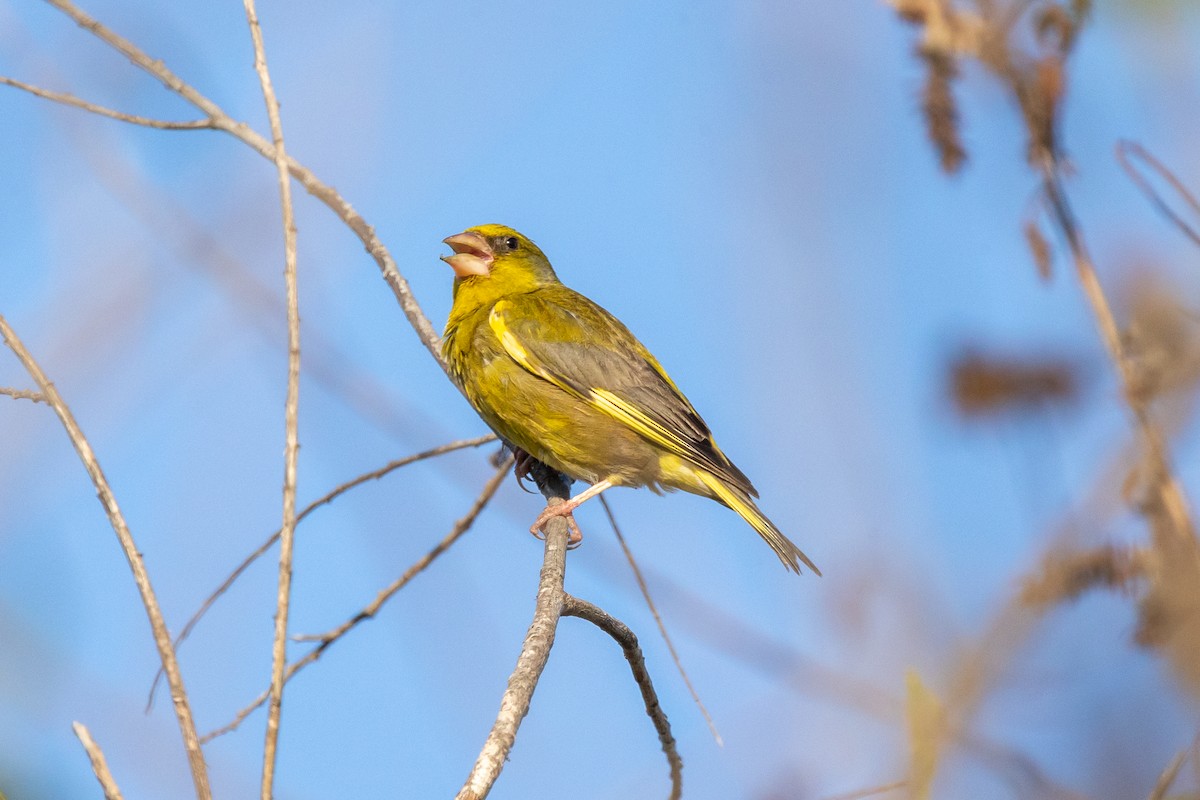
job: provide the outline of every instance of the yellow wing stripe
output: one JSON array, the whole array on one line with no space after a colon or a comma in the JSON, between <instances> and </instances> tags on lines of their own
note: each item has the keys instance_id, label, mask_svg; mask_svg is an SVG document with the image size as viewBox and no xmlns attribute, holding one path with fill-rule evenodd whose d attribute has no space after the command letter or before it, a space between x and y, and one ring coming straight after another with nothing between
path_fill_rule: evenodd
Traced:
<instances>
[{"instance_id":1,"label":"yellow wing stripe","mask_svg":"<svg viewBox=\"0 0 1200 800\"><path fill-rule=\"evenodd\" d=\"M591 387L584 393L572 386L534 360L505 322L504 315L510 304L506 301L499 301L489 313L489 324L507 353L524 368L593 406L626 425L649 440L682 456L688 456L690 449L687 441L650 417L635 405L606 390Z\"/></svg>"}]
</instances>

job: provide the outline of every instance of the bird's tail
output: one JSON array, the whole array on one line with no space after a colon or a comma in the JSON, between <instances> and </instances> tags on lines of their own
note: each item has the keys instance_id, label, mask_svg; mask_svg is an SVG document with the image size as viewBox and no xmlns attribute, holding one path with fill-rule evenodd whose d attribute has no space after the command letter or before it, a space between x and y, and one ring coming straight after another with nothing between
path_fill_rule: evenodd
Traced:
<instances>
[{"instance_id":1,"label":"bird's tail","mask_svg":"<svg viewBox=\"0 0 1200 800\"><path fill-rule=\"evenodd\" d=\"M713 497L739 514L752 526L775 552L786 567L796 573L800 573L799 562L803 563L819 576L821 572L810 559L773 524L759 509L749 494L705 470L695 470L704 484L712 493Z\"/></svg>"}]
</instances>

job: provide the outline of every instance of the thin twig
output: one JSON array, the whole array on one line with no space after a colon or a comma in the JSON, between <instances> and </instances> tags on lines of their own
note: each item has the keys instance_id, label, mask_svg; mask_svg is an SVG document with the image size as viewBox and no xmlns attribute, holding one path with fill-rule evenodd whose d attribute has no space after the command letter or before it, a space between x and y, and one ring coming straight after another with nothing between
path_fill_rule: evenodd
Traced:
<instances>
[{"instance_id":1,"label":"thin twig","mask_svg":"<svg viewBox=\"0 0 1200 800\"><path fill-rule=\"evenodd\" d=\"M329 503L346 492L369 481L378 479L402 467L427 459L466 448L479 446L497 440L495 434L488 434L483 436L451 442L401 459L395 460L380 468L361 475L340 485L306 506L296 517L297 525L318 508ZM176 649L188 638L195 627L215 603L257 559L263 555L280 539L281 530L276 530L272 535L242 561L206 599L184 626L174 641ZM153 705L157 684L163 673L160 668L152 683L147 703L147 710Z\"/></svg>"},{"instance_id":2,"label":"thin twig","mask_svg":"<svg viewBox=\"0 0 1200 800\"><path fill-rule=\"evenodd\" d=\"M500 773L514 743L519 725L528 712L533 693L549 657L564 604L564 588L568 526L564 517L554 516L546 523L544 559L541 569L534 616L525 638L516 666L509 679L496 720L466 781L456 796L456 800L481 800L487 796ZM549 505L556 505L568 499L568 485L557 475L546 470L539 485Z\"/></svg>"},{"instance_id":3,"label":"thin twig","mask_svg":"<svg viewBox=\"0 0 1200 800\"><path fill-rule=\"evenodd\" d=\"M661 708L645 663L636 635L624 624L593 604L565 593L562 616L574 616L592 623L607 633L621 646L643 698L647 715L651 718L669 765L671 784L670 800L679 800L682 792L682 762L665 713Z\"/></svg>"},{"instance_id":4,"label":"thin twig","mask_svg":"<svg viewBox=\"0 0 1200 800\"><path fill-rule=\"evenodd\" d=\"M125 113L89 102L70 94L45 89L5 76L0 76L0 85L8 85L45 99L84 110L99 115L132 124L156 129L171 130L214 130L218 128L212 119L205 119L185 121L174 121L149 118Z\"/></svg>"},{"instance_id":5,"label":"thin twig","mask_svg":"<svg viewBox=\"0 0 1200 800\"><path fill-rule=\"evenodd\" d=\"M1128 176L1158 210L1180 229L1193 242L1200 246L1200 233L1176 213L1135 166L1131 157L1135 157L1143 161L1171 186L1175 191L1191 208L1194 214L1200 216L1200 202L1176 176L1163 164L1138 143L1122 140L1116 146L1117 159Z\"/></svg>"},{"instance_id":6,"label":"thin twig","mask_svg":"<svg viewBox=\"0 0 1200 800\"><path fill-rule=\"evenodd\" d=\"M723 748L723 740L712 718L689 678L671 638L652 598L645 578L622 533L609 503L602 493L599 498L615 534L634 575L646 603L653 616L676 667L694 702L702 714L718 746Z\"/></svg>"},{"instance_id":7,"label":"thin twig","mask_svg":"<svg viewBox=\"0 0 1200 800\"><path fill-rule=\"evenodd\" d=\"M1148 800L1163 800L1176 778L1188 756L1190 748L1185 748L1177 753L1164 769L1157 780Z\"/></svg>"},{"instance_id":8,"label":"thin twig","mask_svg":"<svg viewBox=\"0 0 1200 800\"><path fill-rule=\"evenodd\" d=\"M486 484L467 513L455 523L450 532L426 554L406 570L402 575L386 588L380 591L371 603L339 626L319 636L296 638L305 641L315 640L320 643L287 667L285 681L290 681L298 671L316 660L333 644L362 622L375 616L386 602L426 568L469 530L505 479L513 463L510 457ZM205 743L234 730L254 711L265 703L269 694L268 690L263 692L251 703L239 711L231 722L204 735L200 742Z\"/></svg>"},{"instance_id":9,"label":"thin twig","mask_svg":"<svg viewBox=\"0 0 1200 800\"><path fill-rule=\"evenodd\" d=\"M35 403L47 403L46 397L41 393L30 390L22 390L5 387L0 387L0 395L8 396L17 399L29 400Z\"/></svg>"},{"instance_id":10,"label":"thin twig","mask_svg":"<svg viewBox=\"0 0 1200 800\"><path fill-rule=\"evenodd\" d=\"M74 732L86 751L94 772L107 800L123 800L121 793L110 771L103 753L91 736L86 726L76 720L72 726Z\"/></svg>"},{"instance_id":11,"label":"thin twig","mask_svg":"<svg viewBox=\"0 0 1200 800\"><path fill-rule=\"evenodd\" d=\"M1060 167L1056 157L1045 157L1039 163L1046 195L1050 203L1054 218L1068 244L1080 281L1109 356L1116 366L1125 399L1133 415L1139 437L1154 476L1153 485L1170 520L1173 533L1178 537L1189 540L1195 537L1187 501L1170 466L1170 458L1161 432L1152 420L1146 401L1138 392L1135 370L1127 354L1113 312L1101 285L1066 195L1061 186Z\"/></svg>"},{"instance_id":12,"label":"thin twig","mask_svg":"<svg viewBox=\"0 0 1200 800\"><path fill-rule=\"evenodd\" d=\"M308 169L291 157L286 158L290 174L303 185L307 191L327 206L358 236L377 265L418 337L439 366L449 375L447 364L440 351L440 338L417 302L406 279L401 275L393 258L371 227L336 190L321 181ZM212 121L213 127L233 135L265 158L275 160L275 149L271 142L244 123L233 119L218 105L175 74L160 60L154 59L131 42L116 34L67 0L47 0L79 25L121 53L136 66L161 81L168 89L193 105Z\"/></svg>"},{"instance_id":13,"label":"thin twig","mask_svg":"<svg viewBox=\"0 0 1200 800\"><path fill-rule=\"evenodd\" d=\"M152 629L154 639L169 685L197 796L201 800L210 800L211 796L207 772L190 706L175 652L140 551L135 543L114 495L87 438L83 433L66 403L4 318L0 314L0 336L21 362L58 416L91 479L131 569Z\"/></svg>"},{"instance_id":14,"label":"thin twig","mask_svg":"<svg viewBox=\"0 0 1200 800\"><path fill-rule=\"evenodd\" d=\"M287 653L287 631L292 577L298 452L298 416L300 361L300 324L298 304L296 230L285 144L278 103L270 77L261 27L258 20L254 0L244 0L244 8L253 43L255 70L259 79L270 124L279 189L285 248L285 277L287 304L288 350L287 387L285 409L285 456L278 587L272 651L271 691L265 735L262 776L260 791L261 800L272 800Z\"/></svg>"}]
</instances>

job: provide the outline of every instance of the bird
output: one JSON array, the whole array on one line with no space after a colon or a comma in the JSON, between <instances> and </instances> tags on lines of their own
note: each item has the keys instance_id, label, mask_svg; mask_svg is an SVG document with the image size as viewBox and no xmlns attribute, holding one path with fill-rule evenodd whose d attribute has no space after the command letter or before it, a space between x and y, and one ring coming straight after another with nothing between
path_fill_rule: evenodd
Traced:
<instances>
[{"instance_id":1,"label":"bird","mask_svg":"<svg viewBox=\"0 0 1200 800\"><path fill-rule=\"evenodd\" d=\"M681 490L715 500L739 514L766 542L788 569L799 574L801 562L819 576L816 565L765 516L753 500L759 495L749 479L718 447L706 423L652 354L614 315L560 281L548 258L532 240L510 227L486 223L443 239L454 253L440 257L454 270L452 302L442 340L442 352L452 376L480 417L518 456L518 479L530 457L574 480L592 484L587 490L542 512L530 530L536 535L552 516L566 516L573 544L581 538L572 513L581 503L614 486L647 487L656 492Z\"/></svg>"}]
</instances>

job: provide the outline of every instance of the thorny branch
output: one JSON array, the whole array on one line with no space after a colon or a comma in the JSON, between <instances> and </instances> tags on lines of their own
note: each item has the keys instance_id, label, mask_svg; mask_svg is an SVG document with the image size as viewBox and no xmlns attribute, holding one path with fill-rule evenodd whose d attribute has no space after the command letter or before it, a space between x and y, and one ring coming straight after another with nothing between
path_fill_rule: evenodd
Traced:
<instances>
[{"instance_id":1,"label":"thorny branch","mask_svg":"<svg viewBox=\"0 0 1200 800\"><path fill-rule=\"evenodd\" d=\"M198 800L210 800L211 794L207 772L188 698L173 645L141 554L134 540L105 475L88 441L63 398L4 318L0 315L0 336L21 362L59 418L91 479L131 569L152 629L153 636L170 689Z\"/></svg>"}]
</instances>

